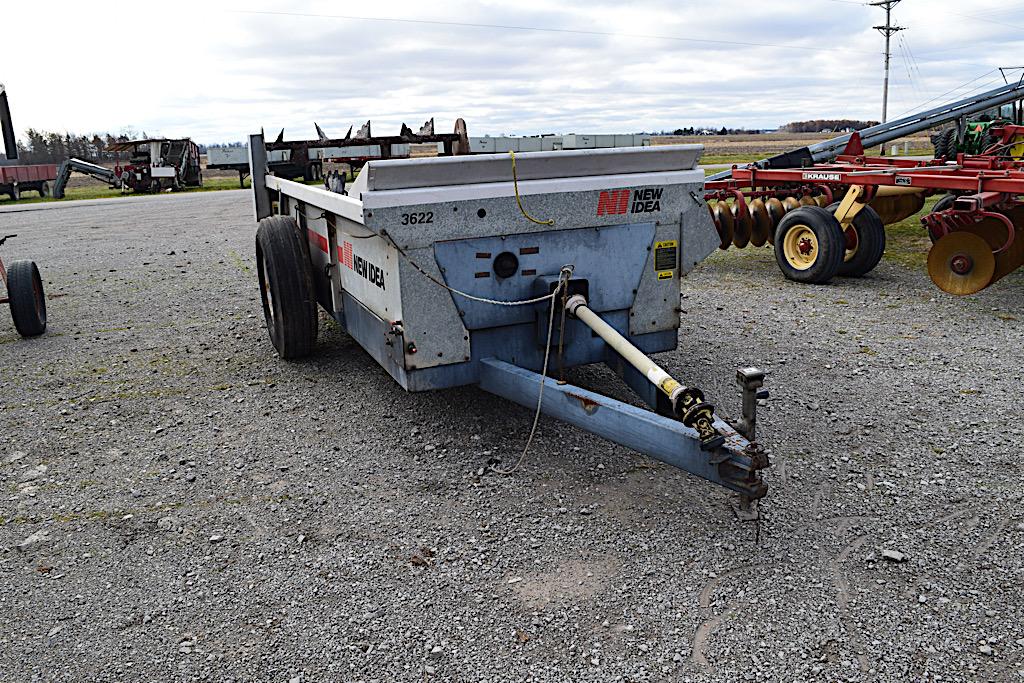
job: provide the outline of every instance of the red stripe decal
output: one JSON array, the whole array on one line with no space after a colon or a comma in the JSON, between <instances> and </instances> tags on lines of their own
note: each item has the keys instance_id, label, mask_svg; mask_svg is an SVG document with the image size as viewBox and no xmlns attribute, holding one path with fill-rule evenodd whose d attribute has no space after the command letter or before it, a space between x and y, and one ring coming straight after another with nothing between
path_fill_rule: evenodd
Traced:
<instances>
[{"instance_id":1,"label":"red stripe decal","mask_svg":"<svg viewBox=\"0 0 1024 683\"><path fill-rule=\"evenodd\" d=\"M316 243L321 251L325 253L329 253L329 246L328 239L311 229L307 229L308 236L310 243Z\"/></svg>"}]
</instances>

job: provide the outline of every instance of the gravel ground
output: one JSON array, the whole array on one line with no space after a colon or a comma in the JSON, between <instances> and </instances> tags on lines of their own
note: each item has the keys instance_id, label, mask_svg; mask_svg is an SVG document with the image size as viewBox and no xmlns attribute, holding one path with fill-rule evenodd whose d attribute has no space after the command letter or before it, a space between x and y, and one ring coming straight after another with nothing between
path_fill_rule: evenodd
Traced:
<instances>
[{"instance_id":1,"label":"gravel ground","mask_svg":"<svg viewBox=\"0 0 1024 683\"><path fill-rule=\"evenodd\" d=\"M759 527L735 520L729 492L576 430L545 419L526 466L511 477L483 472L490 458L512 460L527 436L532 414L473 388L406 395L355 343L324 319L316 358L293 365L276 360L266 339L255 286L250 196L242 191L78 203L0 212L0 233L19 232L3 255L37 259L48 285L50 326L45 337L23 342L7 320L0 321L0 680L516 681L1024 681L1024 513L1021 503L1023 281L1012 278L969 300L944 296L919 272L884 263L872 278L813 288L784 282L768 250L717 255L685 281L680 349L659 359L686 380L704 386L728 413L740 403L732 378L737 365L765 366L772 397L762 411L763 434L775 457ZM621 394L604 371L587 368L573 380Z\"/></svg>"}]
</instances>

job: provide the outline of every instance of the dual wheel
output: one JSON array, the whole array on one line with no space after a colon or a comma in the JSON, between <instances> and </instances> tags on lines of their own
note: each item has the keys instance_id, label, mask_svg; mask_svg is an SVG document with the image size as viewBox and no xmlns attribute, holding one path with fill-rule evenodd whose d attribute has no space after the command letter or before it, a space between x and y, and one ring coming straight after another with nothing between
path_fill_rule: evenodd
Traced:
<instances>
[{"instance_id":1,"label":"dual wheel","mask_svg":"<svg viewBox=\"0 0 1024 683\"><path fill-rule=\"evenodd\" d=\"M826 208L805 206L791 210L779 221L774 238L775 256L781 270L788 279L804 283L817 284L828 283L834 276L860 277L874 269L884 253L886 237L883 223L876 212L869 206L862 207L849 228L845 232L834 215L840 204L834 203Z\"/></svg>"},{"instance_id":2,"label":"dual wheel","mask_svg":"<svg viewBox=\"0 0 1024 683\"><path fill-rule=\"evenodd\" d=\"M7 293L12 318L17 332L24 337L38 336L45 331L47 322L45 297L42 281L36 264L29 260L13 261L7 271Z\"/></svg>"}]
</instances>

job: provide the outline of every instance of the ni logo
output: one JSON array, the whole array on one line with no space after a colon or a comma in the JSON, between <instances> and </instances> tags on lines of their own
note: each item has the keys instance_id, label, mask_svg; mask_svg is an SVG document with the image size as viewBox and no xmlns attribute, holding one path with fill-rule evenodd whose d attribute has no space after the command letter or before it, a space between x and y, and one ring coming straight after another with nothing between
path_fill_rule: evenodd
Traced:
<instances>
[{"instance_id":1,"label":"ni logo","mask_svg":"<svg viewBox=\"0 0 1024 683\"><path fill-rule=\"evenodd\" d=\"M663 194L663 188L648 188L632 191L628 189L618 190L600 191L597 209L597 216L610 215L618 215L630 213L648 213L661 211L660 201Z\"/></svg>"}]
</instances>

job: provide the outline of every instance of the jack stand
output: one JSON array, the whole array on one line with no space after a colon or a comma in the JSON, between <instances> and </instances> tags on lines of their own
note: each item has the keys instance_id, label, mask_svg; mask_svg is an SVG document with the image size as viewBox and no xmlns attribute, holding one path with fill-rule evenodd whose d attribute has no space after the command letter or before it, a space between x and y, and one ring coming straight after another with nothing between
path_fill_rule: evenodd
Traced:
<instances>
[{"instance_id":1,"label":"jack stand","mask_svg":"<svg viewBox=\"0 0 1024 683\"><path fill-rule=\"evenodd\" d=\"M757 399L766 399L770 396L768 390L760 390L764 382L764 372L756 368L739 368L737 372L737 383L741 387L742 399L742 418L735 426L736 430L753 444L756 436L757 410ZM733 506L734 513L740 521L755 521L759 519L758 501L741 494L739 503Z\"/></svg>"}]
</instances>

